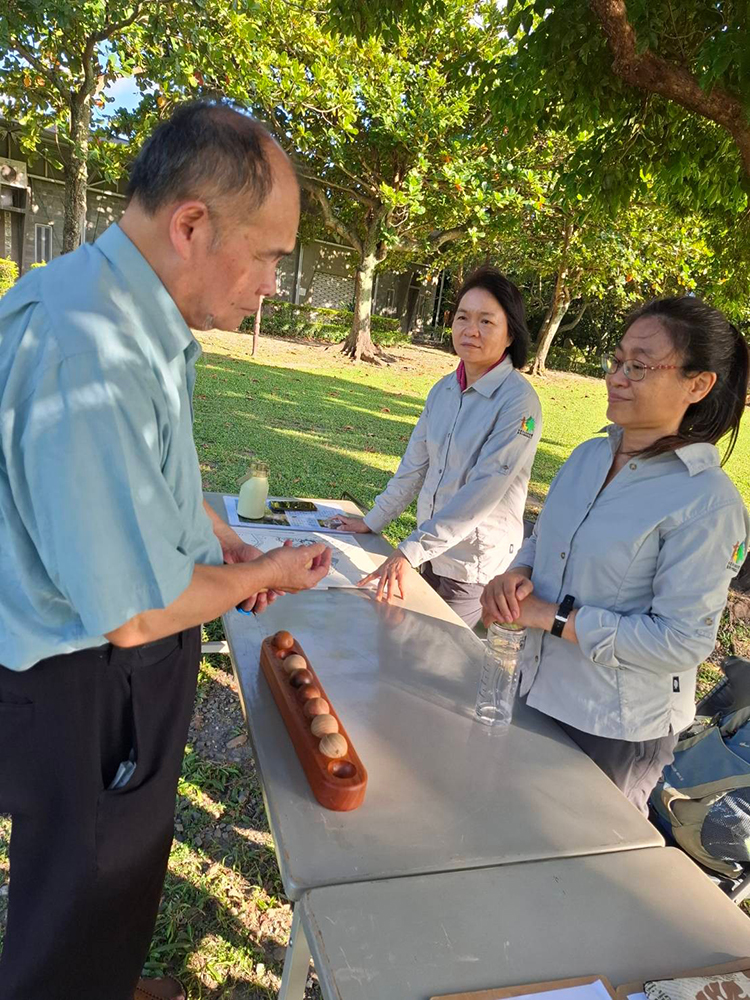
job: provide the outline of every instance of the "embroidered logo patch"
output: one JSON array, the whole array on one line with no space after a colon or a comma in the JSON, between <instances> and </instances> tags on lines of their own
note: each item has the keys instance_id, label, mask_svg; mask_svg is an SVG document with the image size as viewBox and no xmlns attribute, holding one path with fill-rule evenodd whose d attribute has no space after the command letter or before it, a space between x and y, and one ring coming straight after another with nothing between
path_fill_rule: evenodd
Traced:
<instances>
[{"instance_id":1,"label":"embroidered logo patch","mask_svg":"<svg viewBox=\"0 0 750 1000\"><path fill-rule=\"evenodd\" d=\"M678 676L673 676L672 683L672 689L674 693L680 693L680 681Z\"/></svg>"},{"instance_id":2,"label":"embroidered logo patch","mask_svg":"<svg viewBox=\"0 0 750 1000\"><path fill-rule=\"evenodd\" d=\"M535 427L535 421L533 417L530 416L523 419L520 427L518 433L529 438L532 438Z\"/></svg>"},{"instance_id":3,"label":"embroidered logo patch","mask_svg":"<svg viewBox=\"0 0 750 1000\"><path fill-rule=\"evenodd\" d=\"M726 567L731 571L738 572L744 562L746 555L746 546L745 542L741 541L736 543L735 542L730 560Z\"/></svg>"}]
</instances>

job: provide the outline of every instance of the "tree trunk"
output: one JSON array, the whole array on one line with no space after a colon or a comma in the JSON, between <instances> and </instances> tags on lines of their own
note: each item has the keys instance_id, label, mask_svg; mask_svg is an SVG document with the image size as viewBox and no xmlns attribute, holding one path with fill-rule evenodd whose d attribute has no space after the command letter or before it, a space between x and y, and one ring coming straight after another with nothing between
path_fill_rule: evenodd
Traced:
<instances>
[{"instance_id":1,"label":"tree trunk","mask_svg":"<svg viewBox=\"0 0 750 1000\"><path fill-rule=\"evenodd\" d=\"M351 330L343 347L343 353L357 361L362 360L379 363L378 350L371 338L371 323L373 290L376 267L378 263L376 253L367 249L358 266L355 281L355 292L354 315Z\"/></svg>"},{"instance_id":2,"label":"tree trunk","mask_svg":"<svg viewBox=\"0 0 750 1000\"><path fill-rule=\"evenodd\" d=\"M255 315L254 326L252 352L252 357L256 355L259 339L261 327L262 306L264 297L260 296L257 310Z\"/></svg>"},{"instance_id":3,"label":"tree trunk","mask_svg":"<svg viewBox=\"0 0 750 1000\"><path fill-rule=\"evenodd\" d=\"M552 304L546 315L538 334L537 343L537 350L530 371L532 376L542 376L546 370L546 360L553 340L569 308L571 299L570 292L564 284L564 274L559 274L556 283Z\"/></svg>"},{"instance_id":4,"label":"tree trunk","mask_svg":"<svg viewBox=\"0 0 750 1000\"><path fill-rule=\"evenodd\" d=\"M64 253L74 250L80 245L86 219L87 203L88 160L91 110L90 95L83 97L73 92L70 99L70 132L71 144L68 157L65 163L65 190L64 221L62 241Z\"/></svg>"}]
</instances>

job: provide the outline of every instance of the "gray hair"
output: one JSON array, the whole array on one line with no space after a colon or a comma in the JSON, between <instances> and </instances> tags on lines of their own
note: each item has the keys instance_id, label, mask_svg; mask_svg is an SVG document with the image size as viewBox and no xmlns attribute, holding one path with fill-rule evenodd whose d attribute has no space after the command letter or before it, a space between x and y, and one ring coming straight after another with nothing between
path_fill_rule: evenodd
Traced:
<instances>
[{"instance_id":1,"label":"gray hair","mask_svg":"<svg viewBox=\"0 0 750 1000\"><path fill-rule=\"evenodd\" d=\"M272 136L258 121L222 103L203 100L187 103L178 107L169 119L159 125L142 147L131 168L127 192L128 199L136 199L147 213L153 214L161 208L178 201L192 199L211 200L244 195L248 196L250 210L258 209L269 195L274 175L267 155Z\"/></svg>"}]
</instances>

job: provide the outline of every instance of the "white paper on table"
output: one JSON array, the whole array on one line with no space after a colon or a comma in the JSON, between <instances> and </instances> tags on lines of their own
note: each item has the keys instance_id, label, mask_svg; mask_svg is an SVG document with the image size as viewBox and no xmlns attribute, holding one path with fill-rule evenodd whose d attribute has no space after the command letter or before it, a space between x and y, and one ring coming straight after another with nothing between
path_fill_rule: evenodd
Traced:
<instances>
[{"instance_id":1,"label":"white paper on table","mask_svg":"<svg viewBox=\"0 0 750 1000\"><path fill-rule=\"evenodd\" d=\"M361 547L355 535L343 533L325 534L318 532L309 532L302 534L297 531L288 529L250 528L243 526L236 529L242 540L265 552L283 545L286 540L291 539L295 545L327 544L333 551L331 567L327 576L318 584L316 589L340 588L355 587L362 578L373 571L382 560L372 556Z\"/></svg>"},{"instance_id":2,"label":"white paper on table","mask_svg":"<svg viewBox=\"0 0 750 1000\"><path fill-rule=\"evenodd\" d=\"M336 516L347 516L341 508L329 505L316 504L317 510L313 512L284 511L283 516L288 523L289 530L320 531L327 531L336 529L329 529L325 522ZM249 525L246 520L241 520L237 512L238 496L224 495L224 502L228 523L233 527L244 527L263 530L284 530L288 525L259 522ZM278 499L269 496L269 500Z\"/></svg>"},{"instance_id":3,"label":"white paper on table","mask_svg":"<svg viewBox=\"0 0 750 1000\"><path fill-rule=\"evenodd\" d=\"M597 980L596 982L577 986L557 989L518 996L513 1000L612 1000L610 993L605 987L601 980Z\"/></svg>"}]
</instances>

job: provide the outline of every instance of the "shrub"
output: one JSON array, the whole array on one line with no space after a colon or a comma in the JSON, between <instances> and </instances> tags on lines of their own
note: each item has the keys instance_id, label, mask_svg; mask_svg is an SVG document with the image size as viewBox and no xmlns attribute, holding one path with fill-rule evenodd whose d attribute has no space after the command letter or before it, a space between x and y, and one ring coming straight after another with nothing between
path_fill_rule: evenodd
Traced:
<instances>
[{"instance_id":1,"label":"shrub","mask_svg":"<svg viewBox=\"0 0 750 1000\"><path fill-rule=\"evenodd\" d=\"M44 267L46 266L46 262L34 262L36 263L32 263L29 267L29 270Z\"/></svg>"},{"instance_id":2,"label":"shrub","mask_svg":"<svg viewBox=\"0 0 750 1000\"><path fill-rule=\"evenodd\" d=\"M10 289L18 278L18 266L14 261L4 258L0 258L0 297Z\"/></svg>"},{"instance_id":3,"label":"shrub","mask_svg":"<svg viewBox=\"0 0 750 1000\"><path fill-rule=\"evenodd\" d=\"M353 313L349 311L293 304L282 300L268 299L263 302L261 329L264 335L276 335L336 343L345 341L351 327ZM372 339L377 345L386 346L409 342L410 336L401 331L399 320L380 316L373 316L371 322ZM253 332L254 318L248 317L242 322L241 331L248 333Z\"/></svg>"}]
</instances>

